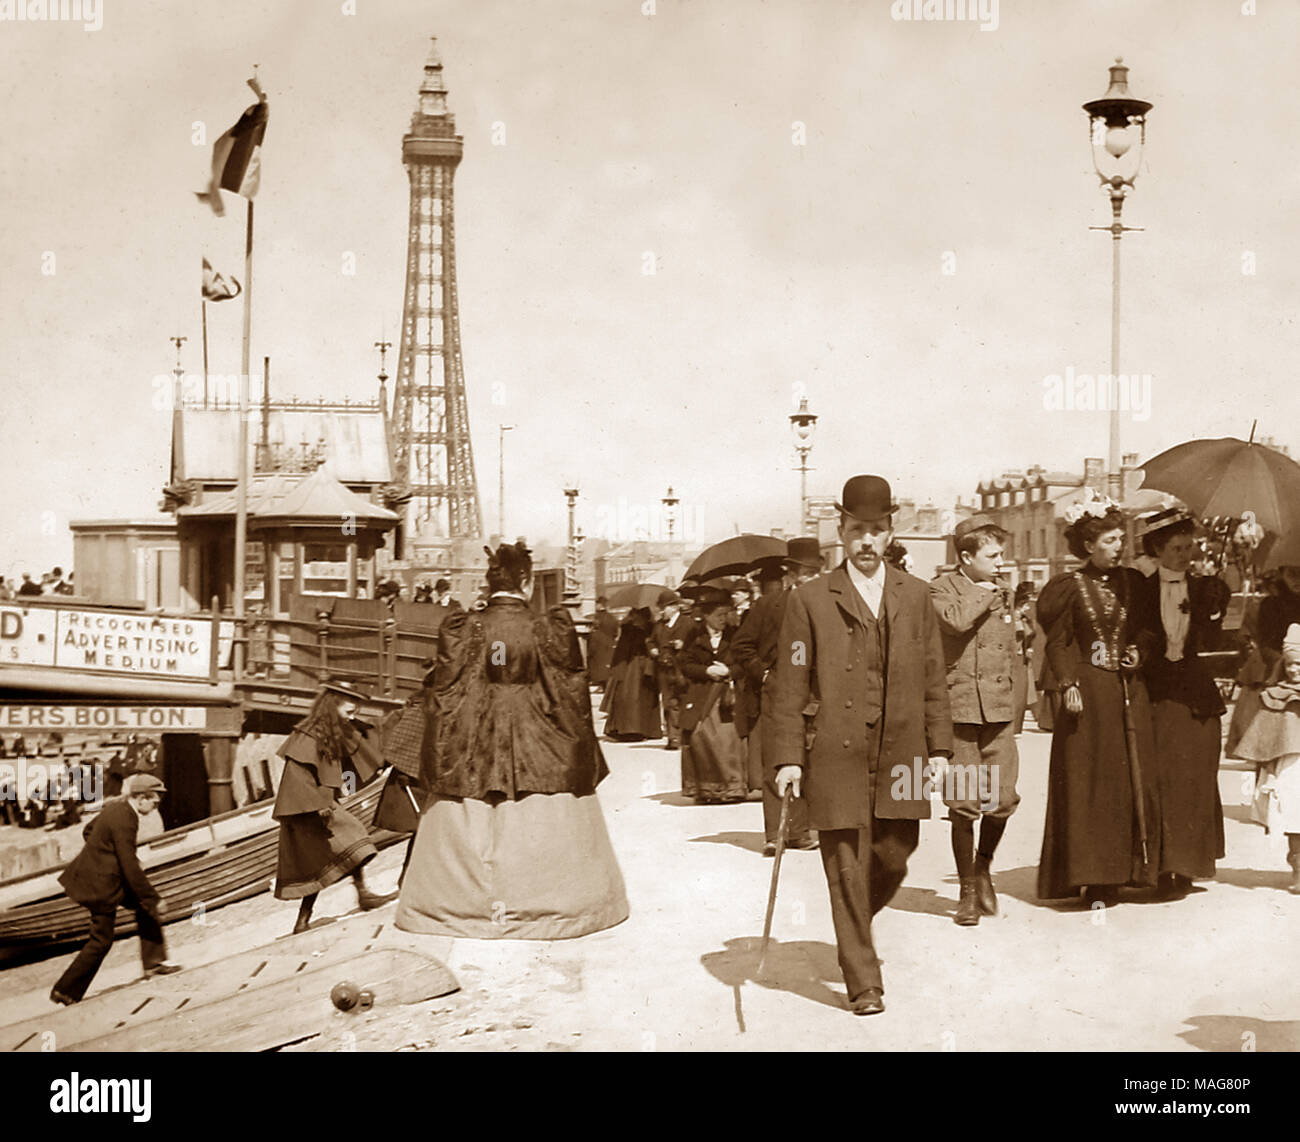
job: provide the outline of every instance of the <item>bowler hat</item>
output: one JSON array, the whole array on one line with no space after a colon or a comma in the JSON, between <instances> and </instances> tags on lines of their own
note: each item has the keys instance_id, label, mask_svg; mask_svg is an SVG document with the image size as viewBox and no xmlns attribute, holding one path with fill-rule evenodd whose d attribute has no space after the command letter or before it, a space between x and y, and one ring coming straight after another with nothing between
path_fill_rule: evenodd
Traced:
<instances>
[{"instance_id":1,"label":"bowler hat","mask_svg":"<svg viewBox=\"0 0 1300 1142\"><path fill-rule=\"evenodd\" d=\"M159 793L167 791L164 783L154 776L146 774L134 774L126 778L123 784L123 793L127 796L149 793Z\"/></svg>"},{"instance_id":2,"label":"bowler hat","mask_svg":"<svg viewBox=\"0 0 1300 1142\"><path fill-rule=\"evenodd\" d=\"M898 505L893 502L891 489L887 479L874 475L857 475L849 479L844 485L841 500L835 503L836 510L862 522L873 522L891 515L898 510Z\"/></svg>"},{"instance_id":3,"label":"bowler hat","mask_svg":"<svg viewBox=\"0 0 1300 1142\"><path fill-rule=\"evenodd\" d=\"M729 592L721 588L712 586L703 586L697 589L694 600L696 606L702 610L708 610L718 606L730 605L732 601Z\"/></svg>"},{"instance_id":4,"label":"bowler hat","mask_svg":"<svg viewBox=\"0 0 1300 1142\"><path fill-rule=\"evenodd\" d=\"M818 570L822 568L821 548L819 540L815 537L797 537L788 541L787 554L784 561L787 566L795 565Z\"/></svg>"},{"instance_id":5,"label":"bowler hat","mask_svg":"<svg viewBox=\"0 0 1300 1142\"><path fill-rule=\"evenodd\" d=\"M988 515L977 514L961 521L956 524L953 534L954 540L959 540L971 532L983 527L999 527L996 521Z\"/></svg>"}]
</instances>

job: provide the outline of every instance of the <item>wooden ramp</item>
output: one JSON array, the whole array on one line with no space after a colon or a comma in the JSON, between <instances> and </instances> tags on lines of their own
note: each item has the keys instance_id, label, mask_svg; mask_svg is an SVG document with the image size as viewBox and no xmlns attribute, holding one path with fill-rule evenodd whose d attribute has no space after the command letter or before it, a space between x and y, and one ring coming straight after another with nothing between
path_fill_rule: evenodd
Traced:
<instances>
[{"instance_id":1,"label":"wooden ramp","mask_svg":"<svg viewBox=\"0 0 1300 1142\"><path fill-rule=\"evenodd\" d=\"M347 980L374 993L374 1007L416 1003L458 991L459 985L447 967L430 955L404 947L376 945L389 926L371 916L362 915L171 975L136 981L102 991L71 1007L52 1007L50 1013L0 1028L0 1051L264 1051L309 1038L328 1029L331 1019L351 1017L335 1011L329 994L336 983Z\"/></svg>"}]
</instances>

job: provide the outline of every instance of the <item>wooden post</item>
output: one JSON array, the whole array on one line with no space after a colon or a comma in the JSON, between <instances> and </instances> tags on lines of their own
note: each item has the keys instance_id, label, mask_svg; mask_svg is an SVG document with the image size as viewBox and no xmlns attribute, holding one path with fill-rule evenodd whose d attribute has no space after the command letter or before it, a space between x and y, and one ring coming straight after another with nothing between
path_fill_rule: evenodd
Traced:
<instances>
[{"instance_id":1,"label":"wooden post","mask_svg":"<svg viewBox=\"0 0 1300 1142\"><path fill-rule=\"evenodd\" d=\"M218 681L219 659L220 613L220 604L218 595L213 595L211 599L211 622L212 626L209 671L209 681L214 684Z\"/></svg>"},{"instance_id":2,"label":"wooden post","mask_svg":"<svg viewBox=\"0 0 1300 1142\"><path fill-rule=\"evenodd\" d=\"M209 789L209 811L212 816L235 809L233 790L234 739L227 737L209 737L203 739L203 749Z\"/></svg>"}]
</instances>

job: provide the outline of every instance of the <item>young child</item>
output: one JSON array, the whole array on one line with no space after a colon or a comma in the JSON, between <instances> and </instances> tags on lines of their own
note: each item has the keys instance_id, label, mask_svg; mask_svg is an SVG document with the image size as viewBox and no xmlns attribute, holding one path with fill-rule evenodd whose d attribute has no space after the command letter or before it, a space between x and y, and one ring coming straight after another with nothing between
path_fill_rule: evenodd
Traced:
<instances>
[{"instance_id":1,"label":"young child","mask_svg":"<svg viewBox=\"0 0 1300 1142\"><path fill-rule=\"evenodd\" d=\"M1292 623L1283 640L1279 679L1260 692L1258 711L1244 730L1234 752L1235 756L1258 763L1254 816L1270 833L1281 832L1287 836L1288 860L1293 875L1288 891L1300 895L1300 624Z\"/></svg>"}]
</instances>

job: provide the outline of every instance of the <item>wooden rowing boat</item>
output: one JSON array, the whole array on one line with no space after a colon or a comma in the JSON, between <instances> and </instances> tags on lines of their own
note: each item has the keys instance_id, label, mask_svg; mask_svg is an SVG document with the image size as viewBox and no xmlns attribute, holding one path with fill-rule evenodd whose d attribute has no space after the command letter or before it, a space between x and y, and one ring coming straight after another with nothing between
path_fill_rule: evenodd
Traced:
<instances>
[{"instance_id":1,"label":"wooden rowing boat","mask_svg":"<svg viewBox=\"0 0 1300 1142\"><path fill-rule=\"evenodd\" d=\"M277 861L279 825L271 816L274 801L266 800L160 834L138 845L137 855L167 905L167 920L188 917L272 889ZM58 879L66 863L0 882L0 956L22 950L83 940L89 935L89 912L65 896ZM342 801L342 806L363 822L372 820L386 779L382 775ZM116 935L133 934L136 928L134 913L118 909ZM400 841L407 835L376 829L371 837L380 849Z\"/></svg>"}]
</instances>

